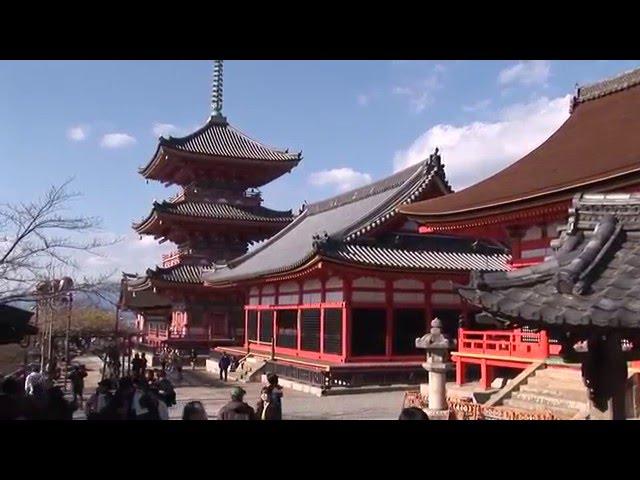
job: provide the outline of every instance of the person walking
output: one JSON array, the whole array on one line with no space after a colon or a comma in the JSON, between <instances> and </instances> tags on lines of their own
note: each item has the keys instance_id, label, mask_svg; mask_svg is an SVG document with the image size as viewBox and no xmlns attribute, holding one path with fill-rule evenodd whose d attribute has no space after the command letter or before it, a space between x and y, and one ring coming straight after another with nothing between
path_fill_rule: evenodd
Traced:
<instances>
[{"instance_id":1,"label":"person walking","mask_svg":"<svg viewBox=\"0 0 640 480\"><path fill-rule=\"evenodd\" d=\"M142 361L138 353L135 353L134 357L131 362L131 366L134 378L136 378L140 376L140 371L142 367Z\"/></svg>"},{"instance_id":2,"label":"person walking","mask_svg":"<svg viewBox=\"0 0 640 480\"><path fill-rule=\"evenodd\" d=\"M269 393L270 399L276 409L278 418L274 419L281 420L282 418L282 408L283 388L279 385L278 381L279 381L278 377L275 373L271 373L267 375L268 384L266 387Z\"/></svg>"},{"instance_id":3,"label":"person walking","mask_svg":"<svg viewBox=\"0 0 640 480\"><path fill-rule=\"evenodd\" d=\"M246 393L246 391L240 387L233 387L231 394L231 401L222 407L218 413L218 418L221 420L255 420L256 418L254 409L243 400Z\"/></svg>"},{"instance_id":4,"label":"person walking","mask_svg":"<svg viewBox=\"0 0 640 480\"><path fill-rule=\"evenodd\" d=\"M25 384L24 386L25 390L25 394L29 396L33 396L36 385L41 384L44 382L43 374L39 371L38 367L34 366L31 370L31 374L30 372L25 379Z\"/></svg>"},{"instance_id":5,"label":"person walking","mask_svg":"<svg viewBox=\"0 0 640 480\"><path fill-rule=\"evenodd\" d=\"M269 387L262 387L260 398L257 403L256 408L256 417L260 420L281 420L281 412L279 415L278 408L272 400Z\"/></svg>"},{"instance_id":6,"label":"person walking","mask_svg":"<svg viewBox=\"0 0 640 480\"><path fill-rule=\"evenodd\" d=\"M231 360L229 356L226 352L224 352L218 363L219 369L220 380L223 380L223 376L225 383L227 380L228 370L231 364Z\"/></svg>"},{"instance_id":7,"label":"person walking","mask_svg":"<svg viewBox=\"0 0 640 480\"><path fill-rule=\"evenodd\" d=\"M143 351L141 359L141 369L140 376L143 377L146 375L147 366L148 364L146 356L146 355Z\"/></svg>"},{"instance_id":8,"label":"person walking","mask_svg":"<svg viewBox=\"0 0 640 480\"><path fill-rule=\"evenodd\" d=\"M176 350L173 354L172 360L172 364L177 374L177 377L178 381L182 381L183 377L182 372L182 360L178 351Z\"/></svg>"},{"instance_id":9,"label":"person walking","mask_svg":"<svg viewBox=\"0 0 640 480\"><path fill-rule=\"evenodd\" d=\"M176 405L176 393L174 387L171 382L167 377L166 373L161 371L158 375L158 379L155 384L160 394L168 407Z\"/></svg>"},{"instance_id":10,"label":"person walking","mask_svg":"<svg viewBox=\"0 0 640 480\"><path fill-rule=\"evenodd\" d=\"M72 404L65 399L63 391L60 387L54 387L49 389L48 394L48 402L45 419L50 420L65 420L69 421L73 419L73 412L78 408L73 404Z\"/></svg>"},{"instance_id":11,"label":"person walking","mask_svg":"<svg viewBox=\"0 0 640 480\"><path fill-rule=\"evenodd\" d=\"M83 397L84 383L84 378L88 376L84 366L75 366L73 370L69 375L69 379L71 382L73 394L73 402L81 408L84 401ZM78 397L81 400L78 404Z\"/></svg>"}]
</instances>

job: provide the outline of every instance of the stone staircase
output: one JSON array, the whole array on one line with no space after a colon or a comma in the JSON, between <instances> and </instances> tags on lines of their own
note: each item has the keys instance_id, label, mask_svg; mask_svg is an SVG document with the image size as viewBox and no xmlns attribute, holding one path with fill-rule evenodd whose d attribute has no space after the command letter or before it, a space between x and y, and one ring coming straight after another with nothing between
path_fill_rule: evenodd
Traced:
<instances>
[{"instance_id":1,"label":"stone staircase","mask_svg":"<svg viewBox=\"0 0 640 480\"><path fill-rule=\"evenodd\" d=\"M524 413L548 411L557 418L565 420L585 418L589 407L588 394L582 380L580 368L561 368L547 367L537 369L496 403L495 406L517 410Z\"/></svg>"},{"instance_id":2,"label":"stone staircase","mask_svg":"<svg viewBox=\"0 0 640 480\"><path fill-rule=\"evenodd\" d=\"M248 355L241 360L235 372L229 372L229 378L242 383L247 383L253 381L255 378L260 376L263 368L267 364L264 359L252 355Z\"/></svg>"}]
</instances>

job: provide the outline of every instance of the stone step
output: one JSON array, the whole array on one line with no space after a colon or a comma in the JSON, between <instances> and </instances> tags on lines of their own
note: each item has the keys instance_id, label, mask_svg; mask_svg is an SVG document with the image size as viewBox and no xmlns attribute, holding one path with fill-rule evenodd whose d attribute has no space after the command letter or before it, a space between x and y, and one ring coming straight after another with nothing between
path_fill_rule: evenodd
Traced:
<instances>
[{"instance_id":1,"label":"stone step","mask_svg":"<svg viewBox=\"0 0 640 480\"><path fill-rule=\"evenodd\" d=\"M527 385L536 386L542 388L556 389L563 390L584 391L585 387L582 381L578 382L565 379L561 379L550 377L545 377L531 376L527 381Z\"/></svg>"},{"instance_id":2,"label":"stone step","mask_svg":"<svg viewBox=\"0 0 640 480\"><path fill-rule=\"evenodd\" d=\"M549 411L559 418L564 419L569 419L574 417L578 413L578 409L571 409L556 407L548 407L534 403L513 398L505 399L502 405L514 408L534 412Z\"/></svg>"},{"instance_id":3,"label":"stone step","mask_svg":"<svg viewBox=\"0 0 640 480\"><path fill-rule=\"evenodd\" d=\"M581 372L579 369L567 368L544 368L536 371L536 376L545 377L549 377L567 379L573 379L582 380Z\"/></svg>"},{"instance_id":4,"label":"stone step","mask_svg":"<svg viewBox=\"0 0 640 480\"><path fill-rule=\"evenodd\" d=\"M531 384L527 383L520 386L518 391L529 394L534 394L583 402L587 402L588 398L586 388L578 389L558 387L553 385L537 384Z\"/></svg>"},{"instance_id":5,"label":"stone step","mask_svg":"<svg viewBox=\"0 0 640 480\"><path fill-rule=\"evenodd\" d=\"M538 404L545 408L548 407L556 408L556 407L579 410L587 406L586 400L577 400L551 395L545 395L543 394L524 391L517 391L512 393L511 398L514 399L526 401L534 404Z\"/></svg>"}]
</instances>

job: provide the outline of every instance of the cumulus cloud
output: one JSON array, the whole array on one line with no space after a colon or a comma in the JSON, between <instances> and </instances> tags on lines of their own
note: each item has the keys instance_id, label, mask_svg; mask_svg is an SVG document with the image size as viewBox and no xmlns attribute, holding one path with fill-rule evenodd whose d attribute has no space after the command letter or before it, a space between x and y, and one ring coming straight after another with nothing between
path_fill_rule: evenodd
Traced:
<instances>
[{"instance_id":1,"label":"cumulus cloud","mask_svg":"<svg viewBox=\"0 0 640 480\"><path fill-rule=\"evenodd\" d=\"M397 171L424 160L433 152L436 147L440 148L447 175L454 188L459 189L470 185L500 170L535 148L550 136L569 116L570 95L553 99L541 98L526 104L516 104L504 109L496 122L475 122L465 125L457 126L446 124L435 125L420 136L408 148L395 152L393 168Z\"/></svg>"},{"instance_id":2,"label":"cumulus cloud","mask_svg":"<svg viewBox=\"0 0 640 480\"><path fill-rule=\"evenodd\" d=\"M499 84L505 86L511 84L518 83L526 86L538 84L545 84L550 75L551 67L549 61L538 60L534 61L529 61L521 62L504 69L499 72L498 79Z\"/></svg>"},{"instance_id":3,"label":"cumulus cloud","mask_svg":"<svg viewBox=\"0 0 640 480\"><path fill-rule=\"evenodd\" d=\"M433 68L431 73L427 77L415 82L403 85L397 85L392 88L392 94L407 98L411 108L416 113L420 113L428 106L434 102L434 92L442 87L442 77L447 68L442 65L437 63Z\"/></svg>"},{"instance_id":4,"label":"cumulus cloud","mask_svg":"<svg viewBox=\"0 0 640 480\"><path fill-rule=\"evenodd\" d=\"M113 274L113 280L118 279L123 272L144 274L147 269L162 264L162 255L174 250L175 246L169 243L159 244L153 237L145 236L140 239L136 234L129 234L122 236L106 233L99 238L110 240L118 238L121 242L98 249L99 256L87 254L83 252L78 254L77 262L82 272L89 277L97 277L102 275Z\"/></svg>"},{"instance_id":5,"label":"cumulus cloud","mask_svg":"<svg viewBox=\"0 0 640 480\"><path fill-rule=\"evenodd\" d=\"M100 145L105 148L115 149L128 147L133 145L136 143L136 139L132 136L128 134L124 133L111 133L103 135Z\"/></svg>"},{"instance_id":6,"label":"cumulus cloud","mask_svg":"<svg viewBox=\"0 0 640 480\"><path fill-rule=\"evenodd\" d=\"M334 188L339 192L343 192L371 182L371 174L359 172L347 167L339 168L312 173L309 178L309 182L313 185L319 187L330 186Z\"/></svg>"},{"instance_id":7,"label":"cumulus cloud","mask_svg":"<svg viewBox=\"0 0 640 480\"><path fill-rule=\"evenodd\" d=\"M166 138L166 137L171 136L177 136L182 133L182 129L172 124L165 123L161 123L155 122L152 129L154 136L158 137L162 136Z\"/></svg>"},{"instance_id":8,"label":"cumulus cloud","mask_svg":"<svg viewBox=\"0 0 640 480\"><path fill-rule=\"evenodd\" d=\"M75 142L80 142L86 139L88 132L88 128L84 126L79 126L70 127L67 131L67 138Z\"/></svg>"}]
</instances>

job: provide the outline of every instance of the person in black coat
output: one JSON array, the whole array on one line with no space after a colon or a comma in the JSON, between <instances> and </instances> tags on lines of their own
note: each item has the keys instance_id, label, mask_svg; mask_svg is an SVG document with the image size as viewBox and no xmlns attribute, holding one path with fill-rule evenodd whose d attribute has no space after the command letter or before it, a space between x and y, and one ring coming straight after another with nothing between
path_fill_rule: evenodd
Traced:
<instances>
[{"instance_id":1,"label":"person in black coat","mask_svg":"<svg viewBox=\"0 0 640 480\"><path fill-rule=\"evenodd\" d=\"M277 404L273 400L271 393L271 389L268 387L263 387L261 391L260 399L258 401L256 407L256 418L259 420L281 420L281 416Z\"/></svg>"},{"instance_id":2,"label":"person in black coat","mask_svg":"<svg viewBox=\"0 0 640 480\"><path fill-rule=\"evenodd\" d=\"M218 364L219 368L220 380L223 380L223 375L224 377L224 381L227 381L228 370L231 364L231 360L229 356L225 351L220 359Z\"/></svg>"}]
</instances>

